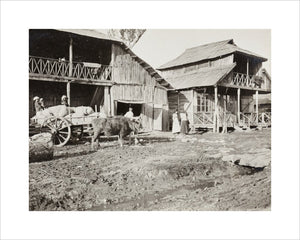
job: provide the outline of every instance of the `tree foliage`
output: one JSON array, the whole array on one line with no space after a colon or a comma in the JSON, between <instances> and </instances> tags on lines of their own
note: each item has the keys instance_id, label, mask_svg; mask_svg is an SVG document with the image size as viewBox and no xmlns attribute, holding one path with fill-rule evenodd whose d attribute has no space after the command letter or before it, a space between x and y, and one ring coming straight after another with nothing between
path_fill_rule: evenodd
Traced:
<instances>
[{"instance_id":1,"label":"tree foliage","mask_svg":"<svg viewBox=\"0 0 300 240\"><path fill-rule=\"evenodd\" d=\"M133 47L139 40L144 33L145 33L146 29L109 29L108 31L108 35L111 37L119 39L123 41L129 48L133 48Z\"/></svg>"}]
</instances>

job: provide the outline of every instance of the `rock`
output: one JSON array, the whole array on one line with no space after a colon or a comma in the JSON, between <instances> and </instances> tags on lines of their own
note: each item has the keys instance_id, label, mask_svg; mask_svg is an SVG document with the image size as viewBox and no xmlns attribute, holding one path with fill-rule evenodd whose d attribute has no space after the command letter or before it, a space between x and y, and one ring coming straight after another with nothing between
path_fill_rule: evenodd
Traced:
<instances>
[{"instance_id":1,"label":"rock","mask_svg":"<svg viewBox=\"0 0 300 240\"><path fill-rule=\"evenodd\" d=\"M231 162L238 165L243 166L247 166L257 168L263 168L269 165L271 161L271 151L267 149L264 149L252 154L229 155L224 156L223 155L222 160L227 162Z\"/></svg>"},{"instance_id":2,"label":"rock","mask_svg":"<svg viewBox=\"0 0 300 240\"><path fill-rule=\"evenodd\" d=\"M226 155L222 157L222 160L226 162L230 162L234 163L239 161L241 158L241 156L239 155Z\"/></svg>"},{"instance_id":3,"label":"rock","mask_svg":"<svg viewBox=\"0 0 300 240\"><path fill-rule=\"evenodd\" d=\"M271 151L270 151L267 153L247 154L244 154L241 158L238 164L239 165L244 166L248 166L258 168L263 168L269 165L271 161Z\"/></svg>"},{"instance_id":4,"label":"rock","mask_svg":"<svg viewBox=\"0 0 300 240\"><path fill-rule=\"evenodd\" d=\"M36 162L45 161L53 159L54 153L53 143L52 134L48 133L41 133L35 135L30 138L29 143L29 162Z\"/></svg>"}]
</instances>

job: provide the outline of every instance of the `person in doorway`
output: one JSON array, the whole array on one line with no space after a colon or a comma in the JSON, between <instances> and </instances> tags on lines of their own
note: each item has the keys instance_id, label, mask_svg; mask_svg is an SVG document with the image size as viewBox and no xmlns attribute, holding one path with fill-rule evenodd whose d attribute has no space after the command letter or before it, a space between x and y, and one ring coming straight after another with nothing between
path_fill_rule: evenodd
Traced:
<instances>
[{"instance_id":1,"label":"person in doorway","mask_svg":"<svg viewBox=\"0 0 300 240\"><path fill-rule=\"evenodd\" d=\"M181 134L185 134L184 135L188 134L189 130L189 122L188 117L186 112L182 112L184 113L180 113L181 123L181 128L180 130Z\"/></svg>"},{"instance_id":2,"label":"person in doorway","mask_svg":"<svg viewBox=\"0 0 300 240\"><path fill-rule=\"evenodd\" d=\"M68 97L65 95L63 95L61 99L61 104L64 105L68 107L69 106L68 101Z\"/></svg>"},{"instance_id":3,"label":"person in doorway","mask_svg":"<svg viewBox=\"0 0 300 240\"><path fill-rule=\"evenodd\" d=\"M180 123L179 116L177 108L172 115L172 121L173 119L172 128L172 132L173 134L177 134L180 133Z\"/></svg>"},{"instance_id":4,"label":"person in doorway","mask_svg":"<svg viewBox=\"0 0 300 240\"><path fill-rule=\"evenodd\" d=\"M43 109L40 103L40 98L37 96L36 95L33 99L35 110L36 113L42 111Z\"/></svg>"},{"instance_id":5,"label":"person in doorway","mask_svg":"<svg viewBox=\"0 0 300 240\"><path fill-rule=\"evenodd\" d=\"M133 109L132 107L129 107L129 111L125 113L127 114L124 115L124 117L130 118L128 119L133 119L134 118Z\"/></svg>"}]
</instances>

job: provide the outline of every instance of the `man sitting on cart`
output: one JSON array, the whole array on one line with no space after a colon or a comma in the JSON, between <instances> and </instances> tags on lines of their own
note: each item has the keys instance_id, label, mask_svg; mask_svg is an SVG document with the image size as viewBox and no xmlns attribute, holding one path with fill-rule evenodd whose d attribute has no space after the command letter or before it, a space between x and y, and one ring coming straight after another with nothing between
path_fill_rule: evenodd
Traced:
<instances>
[{"instance_id":1,"label":"man sitting on cart","mask_svg":"<svg viewBox=\"0 0 300 240\"><path fill-rule=\"evenodd\" d=\"M42 111L43 109L43 107L40 101L40 98L37 96L36 95L33 99L35 108L35 111L36 113Z\"/></svg>"},{"instance_id":2,"label":"man sitting on cart","mask_svg":"<svg viewBox=\"0 0 300 240\"><path fill-rule=\"evenodd\" d=\"M61 99L61 104L64 105L68 107L69 106L68 101L68 97L65 95L63 95Z\"/></svg>"}]
</instances>

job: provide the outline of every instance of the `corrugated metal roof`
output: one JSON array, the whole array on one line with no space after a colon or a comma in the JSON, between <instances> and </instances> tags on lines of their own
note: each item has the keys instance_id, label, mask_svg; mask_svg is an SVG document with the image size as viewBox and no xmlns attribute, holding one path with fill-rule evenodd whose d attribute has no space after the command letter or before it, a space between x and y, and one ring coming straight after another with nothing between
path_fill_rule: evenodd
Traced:
<instances>
[{"instance_id":1,"label":"corrugated metal roof","mask_svg":"<svg viewBox=\"0 0 300 240\"><path fill-rule=\"evenodd\" d=\"M184 89L195 87L213 86L226 77L233 69L236 65L235 63L233 64L220 66L218 67L209 67L197 69L196 71L185 73L187 74L177 75L166 79L171 85L175 90Z\"/></svg>"},{"instance_id":2,"label":"corrugated metal roof","mask_svg":"<svg viewBox=\"0 0 300 240\"><path fill-rule=\"evenodd\" d=\"M229 39L231 40L228 40L217 42L207 44L199 46L192 48L186 49L185 52L173 60L165 64L156 69L162 70L165 69L184 65L188 64L202 61L207 59L211 59L222 56L237 52L250 56L256 57L261 59L261 61L266 61L267 59L259 55L254 53L247 50L242 49L235 45L233 39Z\"/></svg>"}]
</instances>

